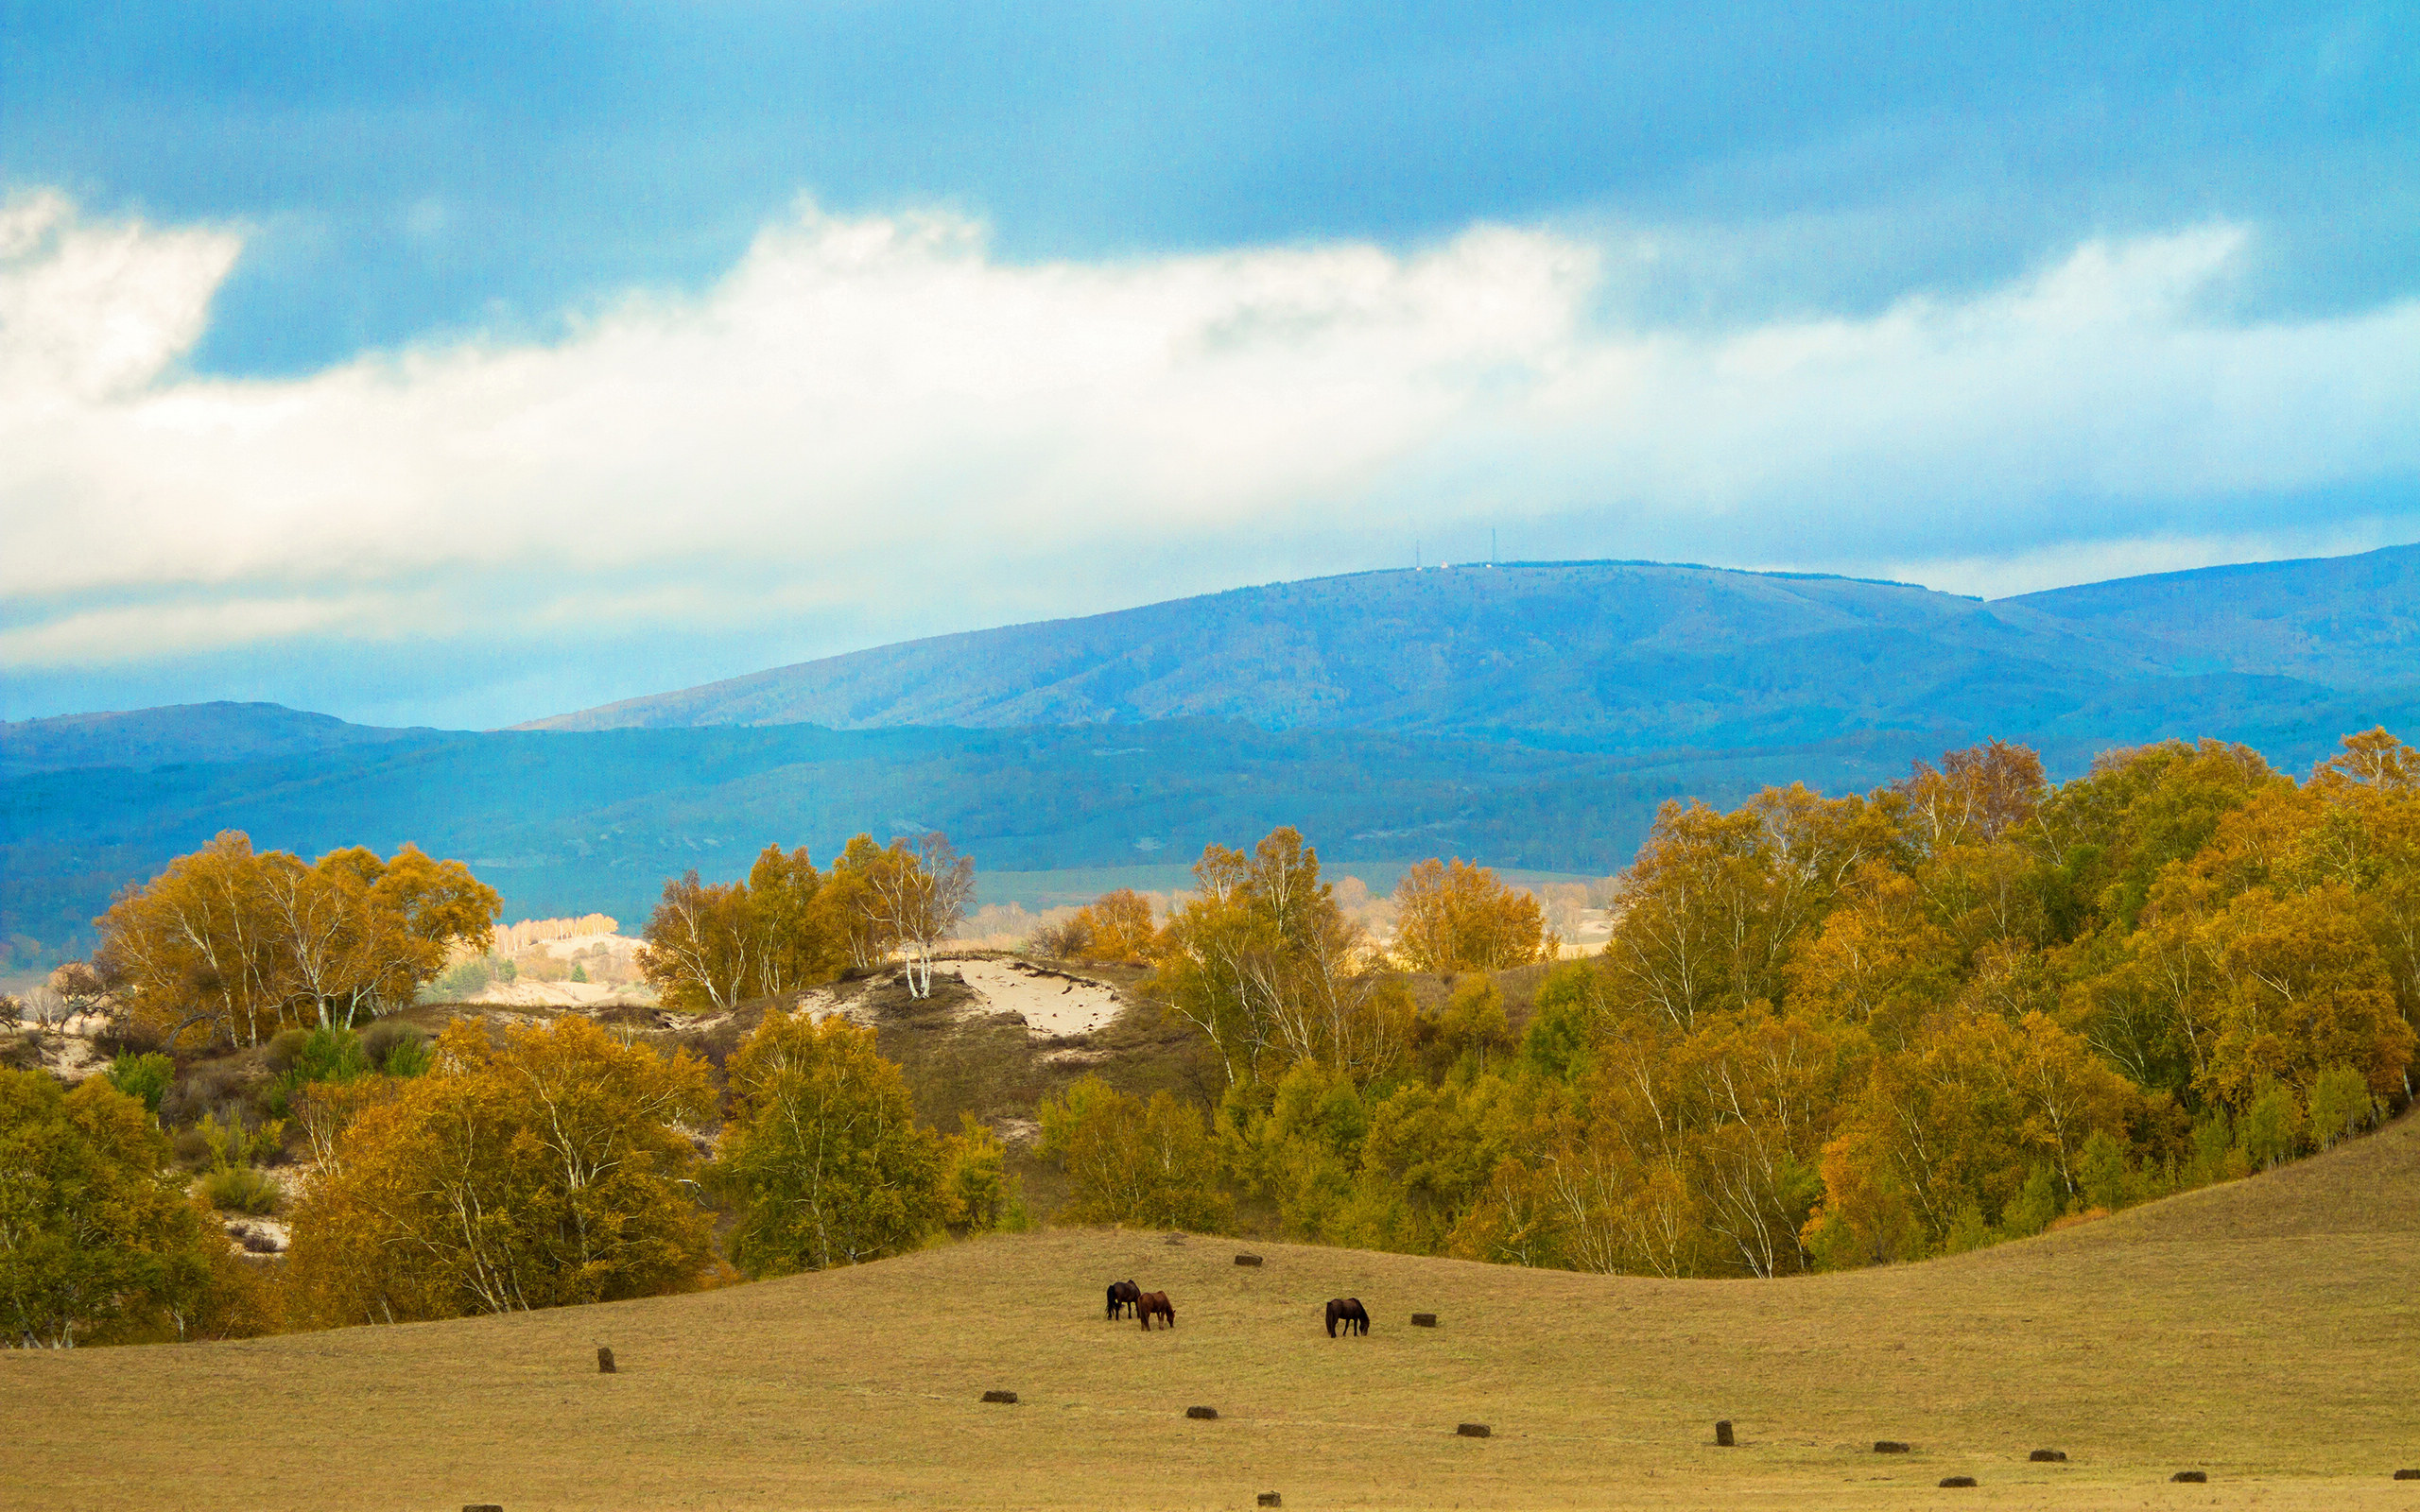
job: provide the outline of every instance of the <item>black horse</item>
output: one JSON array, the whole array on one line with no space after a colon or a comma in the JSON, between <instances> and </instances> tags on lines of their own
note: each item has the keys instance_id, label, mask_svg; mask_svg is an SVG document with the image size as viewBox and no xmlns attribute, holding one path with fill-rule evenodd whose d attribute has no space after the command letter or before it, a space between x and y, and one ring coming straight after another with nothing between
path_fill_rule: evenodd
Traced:
<instances>
[{"instance_id":1,"label":"black horse","mask_svg":"<svg viewBox=\"0 0 2420 1512\"><path fill-rule=\"evenodd\" d=\"M1107 1320L1116 1320L1138 1304L1141 1294L1135 1282L1130 1280L1110 1284L1107 1290Z\"/></svg>"},{"instance_id":2,"label":"black horse","mask_svg":"<svg viewBox=\"0 0 2420 1512\"><path fill-rule=\"evenodd\" d=\"M1337 1337L1340 1321L1343 1324L1345 1333L1349 1336L1356 1333L1367 1335L1370 1324L1369 1315L1358 1298L1337 1298L1326 1302L1325 1320L1328 1337Z\"/></svg>"}]
</instances>

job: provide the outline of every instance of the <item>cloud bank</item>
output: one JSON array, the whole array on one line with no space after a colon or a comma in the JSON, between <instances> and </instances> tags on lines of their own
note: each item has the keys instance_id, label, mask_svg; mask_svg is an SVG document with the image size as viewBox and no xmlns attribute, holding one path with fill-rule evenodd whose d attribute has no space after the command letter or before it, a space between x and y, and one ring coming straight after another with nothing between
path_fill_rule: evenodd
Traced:
<instances>
[{"instance_id":1,"label":"cloud bank","mask_svg":"<svg viewBox=\"0 0 2420 1512\"><path fill-rule=\"evenodd\" d=\"M630 295L545 341L469 340L374 354L296 380L224 380L182 369L243 247L235 230L95 220L49 191L0 206L0 663L49 680L216 653L238 659L307 643L372 661L472 646L491 660L575 658L577 645L711 638L724 673L902 636L1110 608L1274 576L1472 555L1495 527L1508 556L1643 557L1864 572L1988 593L2293 550L2354 549L2420 533L2420 301L2304 321L2242 322L2226 312L2253 232L2226 223L2083 245L2025 277L1969 298L1910 298L1875 316L1705 330L1638 322L1613 297L1640 249L1549 227L1478 226L1423 250L1340 243L1105 262L1008 263L990 253L983 227L942 214L837 217L802 206L700 296ZM526 677L495 720L555 712ZM567 679L563 704L651 688Z\"/></svg>"}]
</instances>

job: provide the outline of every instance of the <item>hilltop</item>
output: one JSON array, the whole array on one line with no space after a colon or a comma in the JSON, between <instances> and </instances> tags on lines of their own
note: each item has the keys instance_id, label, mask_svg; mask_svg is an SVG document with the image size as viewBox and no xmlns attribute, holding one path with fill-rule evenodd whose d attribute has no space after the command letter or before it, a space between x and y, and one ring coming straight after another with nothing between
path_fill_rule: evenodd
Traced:
<instances>
[{"instance_id":1,"label":"hilltop","mask_svg":"<svg viewBox=\"0 0 2420 1512\"><path fill-rule=\"evenodd\" d=\"M1236 1267L1235 1241L1088 1229L992 1237L856 1268L612 1306L202 1346L0 1353L0 1388L24 1404L0 1507L430 1507L490 1500L510 1508L1246 1507L1273 1488L1289 1507L1933 1506L1941 1476L1976 1475L1957 1504L2072 1508L2226 1503L2291 1508L2408 1505L2409 1401L2420 1384L2408 1278L2420 1260L2420 1124L2411 1119L2303 1163L2023 1242L1924 1263L1785 1281L1681 1281L1588 1276L1290 1245L1253 1245L1263 1267ZM1180 1327L1151 1335L1101 1318L1101 1285L1128 1276L1174 1296ZM1368 1340L1328 1340L1317 1312L1337 1294L1359 1295L1376 1321ZM1737 1421L1739 1448L1711 1446L1714 1418ZM2180 1468L2206 1469L2208 1487L2169 1486ZM230 1403L253 1431L230 1453ZM1909 1457L1874 1455L1876 1438L1911 1441ZM619 1373L596 1374L596 1345L614 1348ZM2029 1464L2035 1447L2064 1449L2066 1465ZM983 1405L986 1389L1016 1390L1018 1406ZM1461 1420L1491 1425L1485 1441L1454 1436ZM1436 1331L1405 1326L1414 1309L1440 1314Z\"/></svg>"},{"instance_id":2,"label":"hilltop","mask_svg":"<svg viewBox=\"0 0 2420 1512\"><path fill-rule=\"evenodd\" d=\"M189 763L214 763L304 754L424 737L434 731L354 725L330 715L289 709L273 703L219 701L122 712L103 712L0 723L0 776L29 772L98 767L150 768Z\"/></svg>"},{"instance_id":3,"label":"hilltop","mask_svg":"<svg viewBox=\"0 0 2420 1512\"><path fill-rule=\"evenodd\" d=\"M2420 638L2420 546L2349 557L2135 577L1988 603L1901 583L1642 562L1518 563L1362 574L1237 590L1104 614L925 639L823 659L534 722L522 728L564 730L810 722L842 730L928 724L990 727L1219 719L1275 729L1356 729L1623 753L1799 745L1871 733L1920 733L1950 744L1976 730L2064 750L2133 740L2185 713L2218 708L2252 725L2352 692L2411 686Z\"/></svg>"}]
</instances>

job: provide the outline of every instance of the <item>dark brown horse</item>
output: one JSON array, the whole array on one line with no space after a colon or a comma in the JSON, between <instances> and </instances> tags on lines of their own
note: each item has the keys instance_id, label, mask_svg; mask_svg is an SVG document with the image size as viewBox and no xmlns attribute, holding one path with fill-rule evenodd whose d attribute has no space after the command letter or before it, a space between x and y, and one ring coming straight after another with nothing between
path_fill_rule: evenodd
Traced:
<instances>
[{"instance_id":1,"label":"dark brown horse","mask_svg":"<svg viewBox=\"0 0 2420 1512\"><path fill-rule=\"evenodd\" d=\"M1336 1298L1327 1302L1325 1310L1325 1321L1328 1337L1335 1338L1341 1321L1347 1336L1357 1333L1367 1335L1370 1324L1369 1315L1358 1298Z\"/></svg>"},{"instance_id":2,"label":"dark brown horse","mask_svg":"<svg viewBox=\"0 0 2420 1512\"><path fill-rule=\"evenodd\" d=\"M1171 1329L1175 1326L1175 1314L1167 1295L1163 1292L1143 1293L1138 1298L1137 1307L1142 1328L1149 1332L1154 1315L1165 1318L1167 1327Z\"/></svg>"},{"instance_id":3,"label":"dark brown horse","mask_svg":"<svg viewBox=\"0 0 2420 1512\"><path fill-rule=\"evenodd\" d=\"M1130 1280L1110 1284L1107 1290L1107 1320L1115 1320L1133 1308L1139 1300L1141 1294L1135 1282Z\"/></svg>"}]
</instances>

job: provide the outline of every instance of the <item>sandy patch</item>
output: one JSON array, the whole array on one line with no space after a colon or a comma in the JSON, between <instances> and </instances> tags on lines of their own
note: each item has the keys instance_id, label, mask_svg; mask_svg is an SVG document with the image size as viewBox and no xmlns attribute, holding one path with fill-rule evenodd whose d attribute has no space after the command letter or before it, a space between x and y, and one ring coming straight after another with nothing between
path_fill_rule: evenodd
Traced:
<instances>
[{"instance_id":1,"label":"sandy patch","mask_svg":"<svg viewBox=\"0 0 2420 1512\"><path fill-rule=\"evenodd\" d=\"M856 999L844 998L837 989L825 988L806 990L798 994L792 1012L806 1012L817 1023L836 1015L871 1027L876 1022L873 1011Z\"/></svg>"},{"instance_id":2,"label":"sandy patch","mask_svg":"<svg viewBox=\"0 0 2420 1512\"><path fill-rule=\"evenodd\" d=\"M271 1217L242 1215L228 1215L221 1218L222 1228L232 1246L239 1253L261 1255L284 1254L290 1248L291 1231L286 1222Z\"/></svg>"},{"instance_id":3,"label":"sandy patch","mask_svg":"<svg viewBox=\"0 0 2420 1512\"><path fill-rule=\"evenodd\" d=\"M546 982L519 979L510 983L493 983L467 1001L475 1004L527 1007L542 1006L589 1008L614 1004L647 1003L649 998L629 987L605 983Z\"/></svg>"},{"instance_id":4,"label":"sandy patch","mask_svg":"<svg viewBox=\"0 0 2420 1512\"><path fill-rule=\"evenodd\" d=\"M570 959L582 950L602 946L610 954L619 957L631 957L644 942L638 938L605 933L595 933L571 936L541 942L535 947L559 959Z\"/></svg>"},{"instance_id":5,"label":"sandy patch","mask_svg":"<svg viewBox=\"0 0 2420 1512\"><path fill-rule=\"evenodd\" d=\"M1109 1024L1124 1005L1115 989L1103 983L1033 966L1026 961L967 961L936 968L954 971L981 1005L977 1011L1016 1014L1023 1018L1033 1038L1047 1039L1084 1035Z\"/></svg>"}]
</instances>

